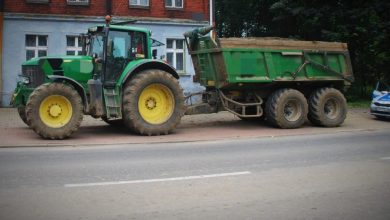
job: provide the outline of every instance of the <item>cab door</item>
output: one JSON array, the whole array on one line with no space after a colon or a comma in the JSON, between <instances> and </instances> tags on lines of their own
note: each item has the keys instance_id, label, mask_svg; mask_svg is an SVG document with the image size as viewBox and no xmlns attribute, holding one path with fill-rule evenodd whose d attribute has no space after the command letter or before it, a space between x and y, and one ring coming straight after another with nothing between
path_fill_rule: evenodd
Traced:
<instances>
[{"instance_id":1,"label":"cab door","mask_svg":"<svg viewBox=\"0 0 390 220\"><path fill-rule=\"evenodd\" d=\"M130 62L137 59L145 59L145 36L140 32L128 31L110 30L107 40L107 49L105 70L104 85L107 86L114 86L128 64Z\"/></svg>"}]
</instances>

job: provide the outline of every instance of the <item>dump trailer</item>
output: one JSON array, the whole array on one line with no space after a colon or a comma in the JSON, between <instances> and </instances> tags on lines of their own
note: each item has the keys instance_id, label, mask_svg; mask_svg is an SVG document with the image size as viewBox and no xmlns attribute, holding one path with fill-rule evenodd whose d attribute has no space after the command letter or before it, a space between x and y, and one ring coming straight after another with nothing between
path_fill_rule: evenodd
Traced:
<instances>
[{"instance_id":1,"label":"dump trailer","mask_svg":"<svg viewBox=\"0 0 390 220\"><path fill-rule=\"evenodd\" d=\"M207 89L203 92L195 95L201 95L203 101L187 108L186 114L208 113L226 110L245 120L254 120L265 119L273 126L283 128L297 128L303 125L307 117L313 125L328 127L340 126L346 118L347 110L346 100L343 93L350 86L354 79L347 44L334 42L303 41L275 38L213 38L208 34L214 27L206 27L184 33L185 40L194 65L195 71L194 81L199 83ZM192 94L186 100L192 100Z\"/></svg>"}]
</instances>

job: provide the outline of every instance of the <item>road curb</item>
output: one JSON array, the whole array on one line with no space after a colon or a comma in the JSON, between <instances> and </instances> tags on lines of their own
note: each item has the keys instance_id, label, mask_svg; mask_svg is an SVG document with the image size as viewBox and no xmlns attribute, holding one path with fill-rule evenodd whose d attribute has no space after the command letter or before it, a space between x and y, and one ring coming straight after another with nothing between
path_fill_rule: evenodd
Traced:
<instances>
[{"instance_id":1,"label":"road curb","mask_svg":"<svg viewBox=\"0 0 390 220\"><path fill-rule=\"evenodd\" d=\"M171 144L184 143L193 143L212 142L226 140L230 140L235 141L233 140L253 139L270 138L287 137L291 136L292 137L303 135L318 135L338 133L368 132L378 131L382 129L354 129L352 130L343 130L323 132L301 133L288 134L268 135L252 136L248 136L232 137L228 139L224 138L207 139L207 140L203 139L189 140L176 140L155 142L151 141L142 142L129 142L123 143L125 142L111 143L101 143L79 144L76 143L72 144L64 144L60 143L50 144L39 144L24 146L26 145L0 145L0 149L15 148L39 148L62 147L67 147L65 148L74 147L90 147L88 146L96 147L103 146L134 145L157 144L166 144L173 143Z\"/></svg>"},{"instance_id":2,"label":"road curb","mask_svg":"<svg viewBox=\"0 0 390 220\"><path fill-rule=\"evenodd\" d=\"M348 112L348 116L345 122L342 126L333 128L319 127L312 126L308 121L302 128L296 129L280 129L271 127L264 122L251 122L243 121L231 114L226 112L222 112L215 114L185 116L179 126L172 134L157 136L142 136L126 132L121 129L114 128L99 120L86 116L78 132L77 132L68 139L62 140L43 140L24 124L20 119L15 109L0 109L0 141L0 148L44 147L48 148L62 146L72 147L85 146L118 145L152 144L167 143L178 143L210 141L272 137L304 135L305 134L321 134L339 132L368 131L377 130L390 130L390 123L387 121L378 121L365 110L354 109Z\"/></svg>"}]
</instances>

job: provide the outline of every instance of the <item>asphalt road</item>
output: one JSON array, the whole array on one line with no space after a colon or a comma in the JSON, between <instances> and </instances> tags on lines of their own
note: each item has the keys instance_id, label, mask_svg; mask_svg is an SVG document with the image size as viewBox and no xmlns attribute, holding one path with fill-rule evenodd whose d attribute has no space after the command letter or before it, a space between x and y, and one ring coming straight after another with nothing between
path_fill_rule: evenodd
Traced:
<instances>
[{"instance_id":1,"label":"asphalt road","mask_svg":"<svg viewBox=\"0 0 390 220\"><path fill-rule=\"evenodd\" d=\"M292 136L256 138L206 142L122 145L42 148L0 148L0 219L105 219L280 219L390 219L390 131L379 130Z\"/></svg>"}]
</instances>

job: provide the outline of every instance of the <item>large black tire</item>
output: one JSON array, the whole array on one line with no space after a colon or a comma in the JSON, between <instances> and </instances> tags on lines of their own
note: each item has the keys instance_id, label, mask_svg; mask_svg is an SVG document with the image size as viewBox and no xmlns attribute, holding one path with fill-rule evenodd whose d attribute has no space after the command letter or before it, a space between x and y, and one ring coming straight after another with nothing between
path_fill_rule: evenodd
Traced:
<instances>
[{"instance_id":1,"label":"large black tire","mask_svg":"<svg viewBox=\"0 0 390 220\"><path fill-rule=\"evenodd\" d=\"M307 100L304 95L300 92L296 90L292 89L280 89L273 93L267 101L266 104L266 112L267 120L272 126L289 129L301 127L305 122L308 110Z\"/></svg>"},{"instance_id":2,"label":"large black tire","mask_svg":"<svg viewBox=\"0 0 390 220\"><path fill-rule=\"evenodd\" d=\"M27 107L23 106L18 106L17 109L19 115L22 120L25 124L29 126L27 119L25 108Z\"/></svg>"},{"instance_id":3,"label":"large black tire","mask_svg":"<svg viewBox=\"0 0 390 220\"><path fill-rule=\"evenodd\" d=\"M124 88L123 103L123 119L126 126L135 132L144 135L158 135L171 133L180 122L181 118L185 112L183 91L179 84L178 80L168 73L161 70L151 69L153 70L147 70L140 73L126 83Z\"/></svg>"},{"instance_id":4,"label":"large black tire","mask_svg":"<svg viewBox=\"0 0 390 220\"><path fill-rule=\"evenodd\" d=\"M340 126L344 121L346 117L347 113L347 103L345 98L343 94L338 90L333 88L325 87L326 88L321 88L313 92L310 97L309 102L309 112L308 117L311 123L315 125L327 127L333 127Z\"/></svg>"},{"instance_id":5,"label":"large black tire","mask_svg":"<svg viewBox=\"0 0 390 220\"><path fill-rule=\"evenodd\" d=\"M31 127L37 134L46 139L63 139L69 137L73 132L77 131L81 123L83 116L83 106L81 98L75 89L63 83L48 83L40 86L35 89L30 96L26 106L26 110L27 120Z\"/></svg>"}]
</instances>

